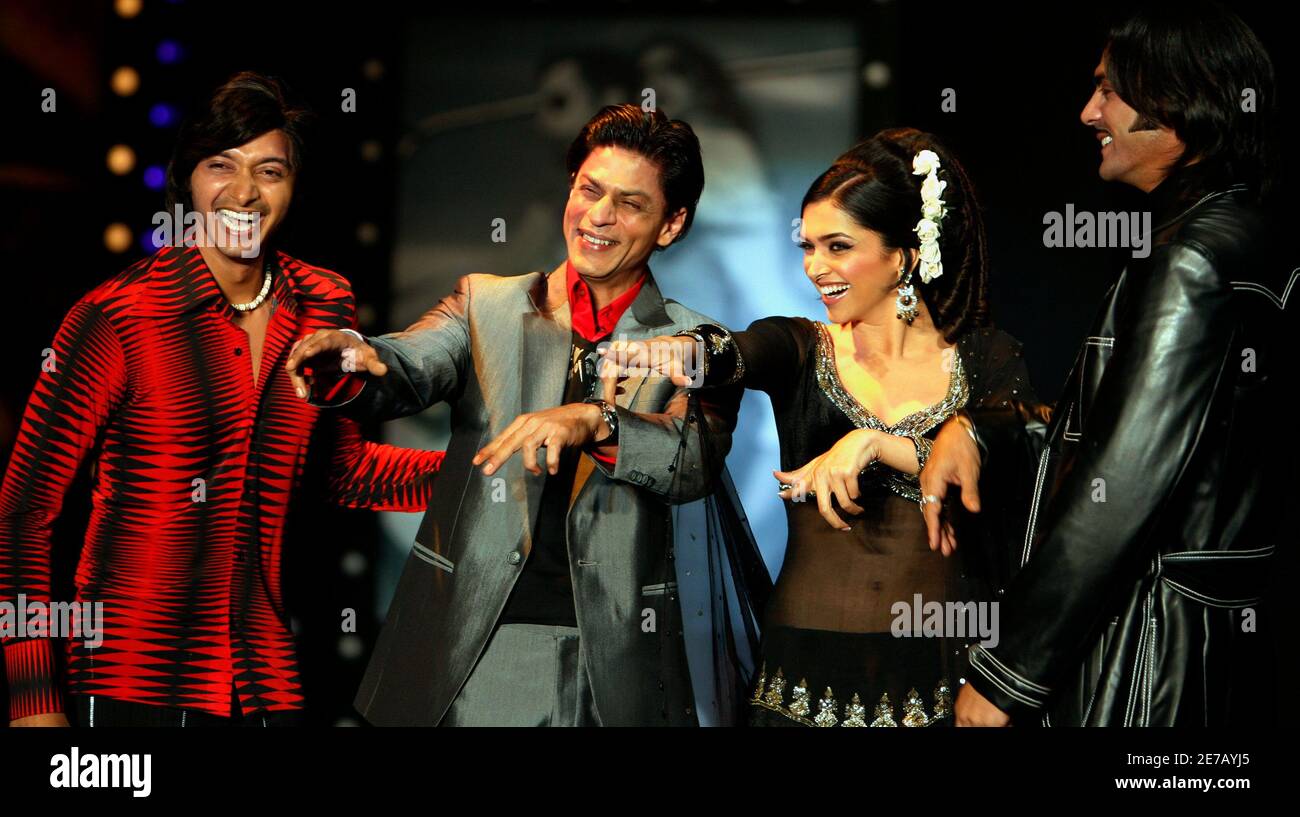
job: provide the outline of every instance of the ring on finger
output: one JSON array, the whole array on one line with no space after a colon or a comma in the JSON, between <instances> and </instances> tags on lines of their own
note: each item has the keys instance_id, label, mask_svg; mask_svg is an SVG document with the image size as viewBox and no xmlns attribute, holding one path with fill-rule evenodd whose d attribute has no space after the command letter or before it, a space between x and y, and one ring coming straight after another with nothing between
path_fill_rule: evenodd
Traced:
<instances>
[{"instance_id":1,"label":"ring on finger","mask_svg":"<svg viewBox=\"0 0 1300 817\"><path fill-rule=\"evenodd\" d=\"M795 487L793 484L779 483L778 491L778 495L787 491L793 491ZM805 495L809 497L815 497L817 492L810 490L805 492Z\"/></svg>"}]
</instances>

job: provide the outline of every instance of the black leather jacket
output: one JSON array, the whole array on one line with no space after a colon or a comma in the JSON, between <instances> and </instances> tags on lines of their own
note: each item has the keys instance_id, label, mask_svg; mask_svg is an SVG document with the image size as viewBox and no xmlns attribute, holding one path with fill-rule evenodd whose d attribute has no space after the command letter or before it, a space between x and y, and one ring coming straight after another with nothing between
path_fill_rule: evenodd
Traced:
<instances>
[{"instance_id":1,"label":"black leather jacket","mask_svg":"<svg viewBox=\"0 0 1300 817\"><path fill-rule=\"evenodd\" d=\"M1244 187L1176 199L1170 189L1152 193L1156 226L1149 257L1132 260L1112 287L1081 349L1056 409L1025 403L973 414L988 474L1022 463L1035 474L1023 540L1015 544L1018 571L1001 597L1001 639L995 648L972 647L969 683L1020 724L1152 725L1215 724L1244 719L1247 688L1234 671L1254 667L1244 656L1268 652L1256 618L1274 547L1296 544L1282 539L1283 498L1292 492L1290 461L1279 447L1290 435L1277 421L1291 417L1283 385L1294 387L1296 368L1284 350L1286 305L1300 270L1269 252L1263 216ZM1270 692L1270 679L1256 677L1256 692Z\"/></svg>"}]
</instances>

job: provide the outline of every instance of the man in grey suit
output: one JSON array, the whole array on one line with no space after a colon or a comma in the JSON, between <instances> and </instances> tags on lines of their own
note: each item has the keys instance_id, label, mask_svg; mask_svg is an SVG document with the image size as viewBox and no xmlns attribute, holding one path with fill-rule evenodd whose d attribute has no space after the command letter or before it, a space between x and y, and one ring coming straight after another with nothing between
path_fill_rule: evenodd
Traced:
<instances>
[{"instance_id":1,"label":"man in grey suit","mask_svg":"<svg viewBox=\"0 0 1300 817\"><path fill-rule=\"evenodd\" d=\"M689 329L710 319L661 296L648 267L649 256L686 236L704 181L698 141L688 124L633 105L607 106L585 125L567 153L572 186L562 220L569 259L551 272L505 277L477 273L460 278L456 290L405 331L371 339L339 331L321 331L300 342L287 364L303 396L316 401L330 379L356 417L388 419L415 414L444 399L452 407L452 435L431 504L407 562L355 704L375 725L696 725L676 587L670 505L701 498L710 491L728 452L740 398L736 388L703 393L688 404L687 391L658 376L629 378L613 395L596 384L597 345L609 339L635 340ZM339 370L356 371L356 378L325 376Z\"/></svg>"}]
</instances>

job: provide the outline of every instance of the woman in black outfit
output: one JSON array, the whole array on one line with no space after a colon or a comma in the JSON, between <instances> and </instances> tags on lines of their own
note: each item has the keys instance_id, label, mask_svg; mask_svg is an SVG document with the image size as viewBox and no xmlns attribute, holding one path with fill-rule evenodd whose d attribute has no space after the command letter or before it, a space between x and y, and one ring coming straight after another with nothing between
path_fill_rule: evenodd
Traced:
<instances>
[{"instance_id":1,"label":"woman in black outfit","mask_svg":"<svg viewBox=\"0 0 1300 817\"><path fill-rule=\"evenodd\" d=\"M782 470L774 471L787 501L788 541L785 558L764 618L760 669L750 700L750 725L887 726L950 725L954 682L962 682L966 643L980 639L977 617L966 616L966 638L956 638L945 603L987 601L987 584L964 547L961 555L929 549L917 478L938 428L968 406L1025 396L1030 388L1017 341L989 327L986 298L987 256L982 220L971 183L953 156L930 135L909 128L880 132L843 155L812 184L801 205L804 270L828 310L826 324L793 317L764 317L742 333L707 324L683 335L614 346L605 355L636 354L659 342L675 352L654 367L686 385L689 355L703 348L703 387L741 383L771 396L779 434ZM985 606L983 624L996 624Z\"/></svg>"}]
</instances>

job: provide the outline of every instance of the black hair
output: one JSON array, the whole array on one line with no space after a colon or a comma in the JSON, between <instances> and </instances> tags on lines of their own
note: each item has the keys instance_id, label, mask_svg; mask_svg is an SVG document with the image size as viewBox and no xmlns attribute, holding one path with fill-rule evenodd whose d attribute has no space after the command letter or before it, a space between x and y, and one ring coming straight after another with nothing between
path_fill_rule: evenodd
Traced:
<instances>
[{"instance_id":1,"label":"black hair","mask_svg":"<svg viewBox=\"0 0 1300 817\"><path fill-rule=\"evenodd\" d=\"M1186 147L1170 172L1199 178L1203 184L1218 186L1233 182L1244 182L1262 194L1268 190L1273 162L1271 136L1276 105L1274 71L1270 57L1251 29L1233 12L1216 3L1203 0L1191 0L1177 5L1147 5L1110 30L1105 48L1106 74L1116 93L1142 117L1171 129ZM1246 91L1254 93L1254 111L1242 110Z\"/></svg>"},{"instance_id":2,"label":"black hair","mask_svg":"<svg viewBox=\"0 0 1300 817\"><path fill-rule=\"evenodd\" d=\"M304 103L299 102L285 83L278 78L242 71L217 88L201 110L182 124L166 173L166 204L169 211L178 203L191 209L190 177L198 163L207 157L246 143L272 130L283 130L289 144L288 160L291 172L296 174L303 165L306 135L314 116Z\"/></svg>"},{"instance_id":3,"label":"black hair","mask_svg":"<svg viewBox=\"0 0 1300 817\"><path fill-rule=\"evenodd\" d=\"M683 226L675 241L681 241L689 231L704 184L704 174L699 141L691 127L681 120L671 120L660 110L645 111L636 104L627 104L605 106L585 125L568 149L566 163L571 183L584 162L596 147L615 146L643 155L658 167L661 186L669 215L685 207L686 214Z\"/></svg>"},{"instance_id":4,"label":"black hair","mask_svg":"<svg viewBox=\"0 0 1300 817\"><path fill-rule=\"evenodd\" d=\"M920 150L932 150L940 159L939 179L947 184L942 194L946 213L940 224L939 242L943 274L926 283L915 273L911 283L925 303L935 325L949 343L956 342L969 328L989 325L987 297L988 253L983 219L973 185L961 163L932 135L909 127L881 131L842 154L833 165L814 181L802 200L801 211L814 202L830 200L862 227L878 234L888 251L907 250L909 268L914 264L921 245L914 229L922 214L921 185L925 177L913 173L913 159Z\"/></svg>"}]
</instances>

